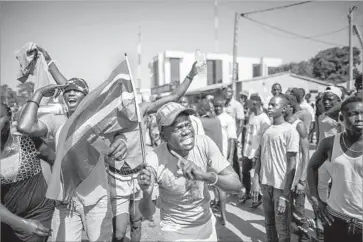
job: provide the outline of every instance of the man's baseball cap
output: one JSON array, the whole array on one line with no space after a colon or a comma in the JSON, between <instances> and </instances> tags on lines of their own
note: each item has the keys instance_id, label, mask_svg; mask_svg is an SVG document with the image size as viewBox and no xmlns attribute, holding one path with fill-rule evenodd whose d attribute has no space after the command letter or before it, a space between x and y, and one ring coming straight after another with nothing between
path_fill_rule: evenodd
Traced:
<instances>
[{"instance_id":1,"label":"man's baseball cap","mask_svg":"<svg viewBox=\"0 0 363 242\"><path fill-rule=\"evenodd\" d=\"M335 86L328 86L324 92L325 93L332 93L338 96L340 100L342 97L342 92L340 88Z\"/></svg>"},{"instance_id":2,"label":"man's baseball cap","mask_svg":"<svg viewBox=\"0 0 363 242\"><path fill-rule=\"evenodd\" d=\"M165 104L157 111L156 115L156 119L159 129L160 130L162 126L169 126L173 124L177 116L181 113L185 113L189 115L191 115L195 113L196 112L192 109L183 107L183 106L178 103L174 102L170 102L166 104Z\"/></svg>"},{"instance_id":3,"label":"man's baseball cap","mask_svg":"<svg viewBox=\"0 0 363 242\"><path fill-rule=\"evenodd\" d=\"M86 95L89 93L89 88L85 80L80 78L73 78L69 80L68 80L64 89L64 93L65 92L73 90L82 92L85 96Z\"/></svg>"}]
</instances>

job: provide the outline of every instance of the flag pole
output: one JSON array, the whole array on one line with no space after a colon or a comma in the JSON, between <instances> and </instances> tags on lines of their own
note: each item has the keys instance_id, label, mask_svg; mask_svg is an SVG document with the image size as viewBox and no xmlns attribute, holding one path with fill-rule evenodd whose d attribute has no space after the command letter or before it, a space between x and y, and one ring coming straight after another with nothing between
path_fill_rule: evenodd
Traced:
<instances>
[{"instance_id":1,"label":"flag pole","mask_svg":"<svg viewBox=\"0 0 363 242\"><path fill-rule=\"evenodd\" d=\"M135 101L137 117L140 133L140 137L142 156L142 162L145 163L145 147L143 134L142 123L142 119L138 103L136 103L137 94L136 93L135 85L131 71L131 70L128 59L127 53L125 53L125 58L127 65L130 77L131 82L133 87L133 92L135 97Z\"/></svg>"}]
</instances>

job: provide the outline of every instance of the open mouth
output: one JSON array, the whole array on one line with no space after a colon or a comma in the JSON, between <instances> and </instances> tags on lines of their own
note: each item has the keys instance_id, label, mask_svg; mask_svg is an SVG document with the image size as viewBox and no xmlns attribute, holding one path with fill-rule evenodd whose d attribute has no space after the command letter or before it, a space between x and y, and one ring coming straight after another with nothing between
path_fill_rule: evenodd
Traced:
<instances>
[{"instance_id":1,"label":"open mouth","mask_svg":"<svg viewBox=\"0 0 363 242\"><path fill-rule=\"evenodd\" d=\"M193 139L190 135L189 137L182 139L181 142L183 145L191 145L193 143Z\"/></svg>"},{"instance_id":2,"label":"open mouth","mask_svg":"<svg viewBox=\"0 0 363 242\"><path fill-rule=\"evenodd\" d=\"M74 105L77 103L77 100L72 98L71 97L68 101L69 105L73 106Z\"/></svg>"}]
</instances>

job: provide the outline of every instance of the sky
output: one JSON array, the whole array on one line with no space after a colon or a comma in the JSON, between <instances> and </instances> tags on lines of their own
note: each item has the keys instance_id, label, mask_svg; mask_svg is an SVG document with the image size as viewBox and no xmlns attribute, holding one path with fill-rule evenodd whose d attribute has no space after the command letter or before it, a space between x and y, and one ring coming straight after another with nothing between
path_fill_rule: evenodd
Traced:
<instances>
[{"instance_id":1,"label":"sky","mask_svg":"<svg viewBox=\"0 0 363 242\"><path fill-rule=\"evenodd\" d=\"M200 48L204 53L215 52L214 0L191 0L145 1L73 2L69 1L29 2L0 2L0 22L1 84L6 84L14 89L19 83L15 78L19 67L14 53L28 42L34 42L47 49L61 71L67 78L80 77L88 81L91 89L103 82L124 57L124 52L128 53L133 75L136 80L138 32L140 26L142 38L141 88L149 88L152 82L148 65L158 53L170 50L193 52ZM334 1L336 2L318 1L280 10L250 15L252 19L305 36L313 36L334 31L348 26L347 14L350 6L357 5L359 9L355 11L354 20L363 36L363 2ZM308 60L320 51L334 46L299 38L279 32L242 18L239 22L238 47L238 55L246 57L271 57L280 58L285 62ZM219 52L232 54L234 14L285 5L293 3L282 1L238 1L218 0L219 29L218 30ZM318 39L340 45L348 45L348 28L336 33L324 36ZM353 45L359 47L359 41L354 36Z\"/></svg>"}]
</instances>

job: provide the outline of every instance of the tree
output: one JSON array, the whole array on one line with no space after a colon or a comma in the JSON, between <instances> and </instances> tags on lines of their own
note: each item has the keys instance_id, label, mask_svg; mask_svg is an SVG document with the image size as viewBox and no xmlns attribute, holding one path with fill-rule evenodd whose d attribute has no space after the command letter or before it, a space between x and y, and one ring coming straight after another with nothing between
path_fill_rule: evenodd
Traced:
<instances>
[{"instance_id":1,"label":"tree","mask_svg":"<svg viewBox=\"0 0 363 242\"><path fill-rule=\"evenodd\" d=\"M273 74L281 72L285 72L289 71L296 74L330 82L340 83L348 81L349 77L348 70L349 72L349 47L344 47L340 48L336 47L321 51L314 57L307 61L303 61L298 63L294 63L294 62L286 64L273 68L269 68L269 74ZM360 74L356 66L361 63L360 56L361 52L358 48L354 47L353 50L353 75L354 77Z\"/></svg>"},{"instance_id":2,"label":"tree","mask_svg":"<svg viewBox=\"0 0 363 242\"><path fill-rule=\"evenodd\" d=\"M20 96L24 96L28 98L34 93L34 83L32 82L24 82L26 83L21 83L17 86L18 88L18 93Z\"/></svg>"},{"instance_id":3,"label":"tree","mask_svg":"<svg viewBox=\"0 0 363 242\"><path fill-rule=\"evenodd\" d=\"M315 78L328 81L335 82L339 83L348 81L349 77L349 47L344 47L342 48L336 47L321 51L313 58L310 60L314 67L313 70L313 74ZM354 46L353 51L353 70L357 75L358 69L355 67L361 63L360 56L360 50Z\"/></svg>"},{"instance_id":4,"label":"tree","mask_svg":"<svg viewBox=\"0 0 363 242\"><path fill-rule=\"evenodd\" d=\"M313 68L313 66L307 61L301 61L303 62L296 63L294 62L286 64L276 67L269 68L268 74L273 74L283 72L287 72L289 71L295 74L304 76L313 77L313 72L312 74Z\"/></svg>"},{"instance_id":5,"label":"tree","mask_svg":"<svg viewBox=\"0 0 363 242\"><path fill-rule=\"evenodd\" d=\"M1 101L10 105L11 106L18 104L18 97L16 92L9 87L7 87L9 86L5 84L0 86Z\"/></svg>"}]
</instances>

